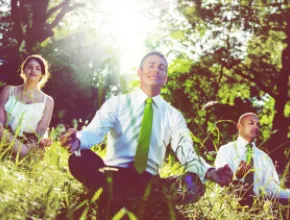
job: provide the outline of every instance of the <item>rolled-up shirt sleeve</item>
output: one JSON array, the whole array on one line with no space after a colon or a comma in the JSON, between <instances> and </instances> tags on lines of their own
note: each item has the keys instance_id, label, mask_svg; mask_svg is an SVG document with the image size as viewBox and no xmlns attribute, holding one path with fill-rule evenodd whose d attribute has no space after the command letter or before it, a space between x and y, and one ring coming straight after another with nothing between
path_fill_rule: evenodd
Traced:
<instances>
[{"instance_id":1,"label":"rolled-up shirt sleeve","mask_svg":"<svg viewBox=\"0 0 290 220\"><path fill-rule=\"evenodd\" d=\"M187 126L184 118L181 113L177 112L174 116L173 121L172 119L173 125L173 129L171 137L171 146L181 164L185 167L186 171L195 173L200 177L201 181L205 182L205 175L208 169L213 167L206 163L206 162L203 158L196 153L193 147L193 143L190 134L190 132Z\"/></svg>"},{"instance_id":2,"label":"rolled-up shirt sleeve","mask_svg":"<svg viewBox=\"0 0 290 220\"><path fill-rule=\"evenodd\" d=\"M116 122L116 120L118 112L117 108L118 104L118 98L119 97L115 96L106 101L102 106L96 113L93 119L89 125L85 128L77 133L77 137L80 141L81 145L81 149L91 148L93 146L100 143L104 140L105 135L108 133L109 129L113 128Z\"/></svg>"}]
</instances>

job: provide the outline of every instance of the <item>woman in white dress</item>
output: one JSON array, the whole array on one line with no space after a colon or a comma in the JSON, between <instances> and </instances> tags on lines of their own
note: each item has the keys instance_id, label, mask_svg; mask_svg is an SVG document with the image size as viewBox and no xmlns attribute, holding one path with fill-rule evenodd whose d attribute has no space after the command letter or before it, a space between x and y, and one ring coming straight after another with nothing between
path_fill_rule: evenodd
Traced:
<instances>
[{"instance_id":1,"label":"woman in white dress","mask_svg":"<svg viewBox=\"0 0 290 220\"><path fill-rule=\"evenodd\" d=\"M21 76L24 80L24 84L17 86L7 86L3 88L0 97L0 140L1 138L0 146L12 146L13 154L19 154L22 158L33 149L41 149L43 146L51 144L49 139L42 139L48 128L51 119L54 103L53 99L42 91L41 89L47 81L50 75L47 62L44 58L39 55L31 55L25 59L21 66Z\"/></svg>"}]
</instances>

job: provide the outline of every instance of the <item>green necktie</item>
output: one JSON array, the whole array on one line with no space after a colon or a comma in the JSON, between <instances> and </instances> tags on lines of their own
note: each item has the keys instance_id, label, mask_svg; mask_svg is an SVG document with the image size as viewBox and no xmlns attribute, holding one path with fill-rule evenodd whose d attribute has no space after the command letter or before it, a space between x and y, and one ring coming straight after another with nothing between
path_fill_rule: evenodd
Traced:
<instances>
[{"instance_id":1,"label":"green necktie","mask_svg":"<svg viewBox=\"0 0 290 220\"><path fill-rule=\"evenodd\" d=\"M242 198L239 202L242 206L247 205L248 205L251 207L253 203L253 198L254 194L253 190L254 186L254 171L249 171L245 177L244 178L244 183L248 184L243 186L245 187L243 188L244 192ZM251 163L252 163L252 170L254 166L253 155L253 148L252 150L253 145L250 143L246 145L247 150L246 151L246 163L247 165Z\"/></svg>"},{"instance_id":2,"label":"green necktie","mask_svg":"<svg viewBox=\"0 0 290 220\"><path fill-rule=\"evenodd\" d=\"M148 153L150 144L150 140L152 127L153 115L153 111L152 102L153 102L152 98L147 98L146 100L146 104L144 110L142 123L138 140L138 143L135 157L134 166L138 173L140 173L140 174L146 169L147 165Z\"/></svg>"},{"instance_id":3,"label":"green necktie","mask_svg":"<svg viewBox=\"0 0 290 220\"><path fill-rule=\"evenodd\" d=\"M252 168L250 169L253 169L254 165L253 160L252 144L250 143L246 145L247 149L246 154L246 164L248 165L252 163ZM250 186L252 191L254 180L254 174L253 170L250 171L248 172L244 179L244 182L248 184L249 188Z\"/></svg>"},{"instance_id":4,"label":"green necktie","mask_svg":"<svg viewBox=\"0 0 290 220\"><path fill-rule=\"evenodd\" d=\"M246 146L247 150L246 151L246 164L249 165L252 161L252 154L253 156L252 149L252 144L250 143L249 142Z\"/></svg>"}]
</instances>

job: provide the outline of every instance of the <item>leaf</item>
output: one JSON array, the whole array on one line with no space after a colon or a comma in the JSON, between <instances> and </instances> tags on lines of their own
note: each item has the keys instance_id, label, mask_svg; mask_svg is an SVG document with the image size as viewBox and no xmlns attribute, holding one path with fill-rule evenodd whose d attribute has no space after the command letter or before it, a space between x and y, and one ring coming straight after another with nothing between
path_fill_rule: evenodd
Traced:
<instances>
[{"instance_id":1,"label":"leaf","mask_svg":"<svg viewBox=\"0 0 290 220\"><path fill-rule=\"evenodd\" d=\"M118 220L122 219L125 215L128 215L129 219L132 220L138 220L136 216L131 212L126 209L127 208L123 208L121 209L116 213L112 219L113 220Z\"/></svg>"},{"instance_id":2,"label":"leaf","mask_svg":"<svg viewBox=\"0 0 290 220\"><path fill-rule=\"evenodd\" d=\"M171 38L175 39L176 40L183 40L185 38L184 33L183 31L179 30L175 31L174 31L170 33Z\"/></svg>"}]
</instances>

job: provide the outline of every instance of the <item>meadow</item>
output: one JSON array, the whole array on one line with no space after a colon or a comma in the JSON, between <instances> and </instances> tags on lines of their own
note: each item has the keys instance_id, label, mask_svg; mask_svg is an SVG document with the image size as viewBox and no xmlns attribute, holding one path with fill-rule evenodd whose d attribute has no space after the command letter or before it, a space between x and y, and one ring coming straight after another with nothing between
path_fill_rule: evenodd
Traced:
<instances>
[{"instance_id":1,"label":"meadow","mask_svg":"<svg viewBox=\"0 0 290 220\"><path fill-rule=\"evenodd\" d=\"M73 178L69 172L67 160L69 155L66 149L62 148L56 139L51 146L46 148L45 157L42 159L36 156L32 156L22 159L16 158L12 158L7 149L12 147L2 144L0 148L0 219L70 219L111 219L115 220L122 219L129 219L133 220L138 219L290 219L289 206L278 204L259 197L251 208L240 206L234 192L229 193L228 188L222 188L211 182L207 182L205 195L196 203L188 205L176 205L171 203L167 208L163 209L166 205L160 196L156 196L154 200L146 200L149 204L141 213L139 207L136 209L137 203L124 201L124 204L118 204L119 209L114 212L109 214L107 210L112 209L113 203L108 203L101 209L99 203L99 199L102 193L102 189L92 192L87 191L84 187ZM171 158L165 162L160 176L167 176L175 174L179 174L183 172L179 165ZM104 155L104 149L97 147L95 149L100 155Z\"/></svg>"}]
</instances>

